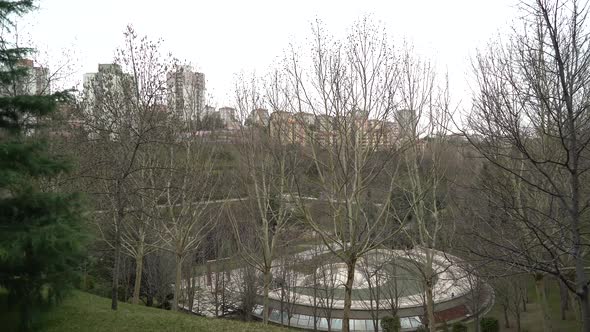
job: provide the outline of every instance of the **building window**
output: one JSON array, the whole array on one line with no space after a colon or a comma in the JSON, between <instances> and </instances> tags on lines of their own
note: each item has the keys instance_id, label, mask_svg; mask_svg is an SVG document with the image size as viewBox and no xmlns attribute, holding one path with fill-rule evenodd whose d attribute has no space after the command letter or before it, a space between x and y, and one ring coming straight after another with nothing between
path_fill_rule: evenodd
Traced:
<instances>
[{"instance_id":1,"label":"building window","mask_svg":"<svg viewBox=\"0 0 590 332\"><path fill-rule=\"evenodd\" d=\"M263 311L263 306L261 305L255 305L253 309L253 313L256 315L261 316Z\"/></svg>"},{"instance_id":2,"label":"building window","mask_svg":"<svg viewBox=\"0 0 590 332\"><path fill-rule=\"evenodd\" d=\"M326 318L320 318L318 325L319 328L322 328L327 329L328 327L328 322Z\"/></svg>"},{"instance_id":3,"label":"building window","mask_svg":"<svg viewBox=\"0 0 590 332\"><path fill-rule=\"evenodd\" d=\"M305 327L306 326L312 326L313 328L313 320L311 320L311 325L310 323L310 319L311 317L307 315L299 315L298 325L301 326Z\"/></svg>"},{"instance_id":4,"label":"building window","mask_svg":"<svg viewBox=\"0 0 590 332\"><path fill-rule=\"evenodd\" d=\"M342 319L332 319L332 329L341 329L342 327Z\"/></svg>"},{"instance_id":5,"label":"building window","mask_svg":"<svg viewBox=\"0 0 590 332\"><path fill-rule=\"evenodd\" d=\"M270 315L269 319L273 321L281 323L280 322L280 314L279 310L273 309L270 314Z\"/></svg>"}]
</instances>

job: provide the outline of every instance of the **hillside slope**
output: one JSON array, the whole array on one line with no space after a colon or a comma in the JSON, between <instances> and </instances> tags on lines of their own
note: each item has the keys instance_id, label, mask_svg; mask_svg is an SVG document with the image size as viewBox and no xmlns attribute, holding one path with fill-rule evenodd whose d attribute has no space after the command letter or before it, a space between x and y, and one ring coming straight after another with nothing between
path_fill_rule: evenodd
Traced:
<instances>
[{"instance_id":1,"label":"hillside slope","mask_svg":"<svg viewBox=\"0 0 590 332\"><path fill-rule=\"evenodd\" d=\"M182 332L191 331L230 331L234 332L245 331L257 331L280 332L289 330L274 326L265 326L260 323L250 323L221 319L212 319L158 309L124 303L119 303L119 311L111 311L109 299L82 292L76 291L61 304L45 317L42 330L47 332L88 331L174 331Z\"/></svg>"}]
</instances>

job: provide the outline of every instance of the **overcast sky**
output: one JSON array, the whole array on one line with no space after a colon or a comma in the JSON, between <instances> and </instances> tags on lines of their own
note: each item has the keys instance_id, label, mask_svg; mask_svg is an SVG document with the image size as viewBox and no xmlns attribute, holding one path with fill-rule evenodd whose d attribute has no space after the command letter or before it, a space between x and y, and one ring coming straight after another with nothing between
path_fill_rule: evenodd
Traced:
<instances>
[{"instance_id":1,"label":"overcast sky","mask_svg":"<svg viewBox=\"0 0 590 332\"><path fill-rule=\"evenodd\" d=\"M40 10L29 15L19 29L26 31L40 48L47 48L54 57L63 49L69 49L76 59L75 76L81 79L83 73L97 71L97 63L108 63L112 61L115 48L122 43L125 26L131 23L140 35L148 35L151 39L164 38L166 50L172 52L176 57L190 62L206 75L208 94L212 95L216 106L231 105L231 89L235 73L254 70L261 73L280 55L290 42L303 43L310 34L310 22L316 18L322 19L330 32L336 35L344 33L356 19L368 13L385 25L389 34L399 40L405 39L413 43L417 52L434 60L441 71L448 69L454 99L465 99L468 88L464 78L470 71L469 60L477 48L483 46L509 25L516 12L516 0L403 0L377 1L366 0L346 1L306 0L285 1L237 0L182 1L178 0L152 1L148 0L45 0L40 2Z\"/></svg>"}]
</instances>

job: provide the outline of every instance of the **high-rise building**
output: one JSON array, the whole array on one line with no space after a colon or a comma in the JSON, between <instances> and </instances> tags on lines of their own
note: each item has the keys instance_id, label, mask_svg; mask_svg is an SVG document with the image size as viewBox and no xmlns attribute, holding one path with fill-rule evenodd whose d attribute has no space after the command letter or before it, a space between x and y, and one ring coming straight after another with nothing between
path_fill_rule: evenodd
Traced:
<instances>
[{"instance_id":1,"label":"high-rise building","mask_svg":"<svg viewBox=\"0 0 590 332\"><path fill-rule=\"evenodd\" d=\"M130 110L131 102L135 95L129 89L132 85L132 77L128 74L124 73L118 64L99 64L97 73L85 73L83 77L84 109L85 114L92 117L98 123L100 123L105 127L101 130L105 132L112 131L107 134L114 139L116 138L115 131L123 127L125 121L129 122L126 126L133 122L133 117L128 114L124 116L125 113ZM91 135L97 135L100 130L97 128L89 128Z\"/></svg>"},{"instance_id":2,"label":"high-rise building","mask_svg":"<svg viewBox=\"0 0 590 332\"><path fill-rule=\"evenodd\" d=\"M95 97L98 89L106 89L117 90L122 88L123 71L118 64L110 63L103 63L98 65L98 72L84 74L82 82L82 86L85 94Z\"/></svg>"},{"instance_id":3,"label":"high-rise building","mask_svg":"<svg viewBox=\"0 0 590 332\"><path fill-rule=\"evenodd\" d=\"M397 133L401 139L414 139L418 137L417 129L418 123L418 118L415 110L407 109L398 109L394 115L395 119Z\"/></svg>"},{"instance_id":4,"label":"high-rise building","mask_svg":"<svg viewBox=\"0 0 590 332\"><path fill-rule=\"evenodd\" d=\"M103 104L98 99L117 101L125 100L129 98L131 94L129 92L125 93L125 85L131 82L131 75L123 73L121 66L117 64L98 64L98 71L93 73L87 73L83 75L83 90L85 103L84 104L87 112L95 113L95 107L100 104Z\"/></svg>"},{"instance_id":5,"label":"high-rise building","mask_svg":"<svg viewBox=\"0 0 590 332\"><path fill-rule=\"evenodd\" d=\"M201 119L205 110L205 74L194 71L191 66L179 66L174 71L167 73L168 105L170 111L185 119L189 120Z\"/></svg>"},{"instance_id":6,"label":"high-rise building","mask_svg":"<svg viewBox=\"0 0 590 332\"><path fill-rule=\"evenodd\" d=\"M283 144L292 144L296 143L297 139L296 124L296 119L292 113L284 111L275 111L270 115L269 124L270 132L274 139L279 140Z\"/></svg>"},{"instance_id":7,"label":"high-rise building","mask_svg":"<svg viewBox=\"0 0 590 332\"><path fill-rule=\"evenodd\" d=\"M260 108L256 109L253 109L248 118L248 123L251 125L266 127L269 123L269 114L268 110Z\"/></svg>"},{"instance_id":8,"label":"high-rise building","mask_svg":"<svg viewBox=\"0 0 590 332\"><path fill-rule=\"evenodd\" d=\"M49 72L47 68L39 66L35 66L33 60L27 59L23 59L18 62L17 67L26 69L27 73L25 76L21 77L12 85L5 85L0 88L0 95L43 95L51 93L50 86Z\"/></svg>"},{"instance_id":9,"label":"high-rise building","mask_svg":"<svg viewBox=\"0 0 590 332\"><path fill-rule=\"evenodd\" d=\"M199 117L201 120L206 116L211 116L215 114L217 112L215 107L214 106L206 105L205 106Z\"/></svg>"},{"instance_id":10,"label":"high-rise building","mask_svg":"<svg viewBox=\"0 0 590 332\"><path fill-rule=\"evenodd\" d=\"M43 67L39 66L35 66L32 60L24 59L22 65L27 67L29 70L28 78L24 83L24 90L25 94L39 95L51 93L50 87L49 72L48 68Z\"/></svg>"},{"instance_id":11,"label":"high-rise building","mask_svg":"<svg viewBox=\"0 0 590 332\"><path fill-rule=\"evenodd\" d=\"M218 111L221 119L226 129L231 129L229 130L238 129L239 127L239 123L237 119L236 113L236 109L231 107L221 107Z\"/></svg>"}]
</instances>

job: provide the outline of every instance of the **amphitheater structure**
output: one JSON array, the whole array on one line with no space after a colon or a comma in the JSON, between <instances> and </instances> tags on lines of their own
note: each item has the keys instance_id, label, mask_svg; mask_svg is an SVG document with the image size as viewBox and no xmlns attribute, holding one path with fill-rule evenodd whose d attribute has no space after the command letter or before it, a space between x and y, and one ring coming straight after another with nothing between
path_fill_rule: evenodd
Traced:
<instances>
[{"instance_id":1,"label":"amphitheater structure","mask_svg":"<svg viewBox=\"0 0 590 332\"><path fill-rule=\"evenodd\" d=\"M411 250L389 250L381 249L370 251L358 266L354 276L351 310L349 324L351 331L370 331L381 330L380 319L386 316L391 316L393 307L400 320L402 331L414 331L422 326L425 318L424 294L420 274L425 258L425 249L415 248ZM311 273L300 273L293 287L286 292L284 287L275 287L270 293L270 302L268 307L269 319L273 323L307 330L332 331L341 331L344 302L344 285L347 275L347 270L345 265L334 260L318 267ZM488 310L493 305L493 289L469 272L467 266L458 258L436 250L434 254L433 266L437 277L433 289L436 324L451 324L457 321L468 320L474 315ZM264 309L261 296L251 312L255 317L262 318ZM303 261L312 256L312 252L301 252L296 258ZM318 282L318 275L323 277Z\"/></svg>"}]
</instances>

